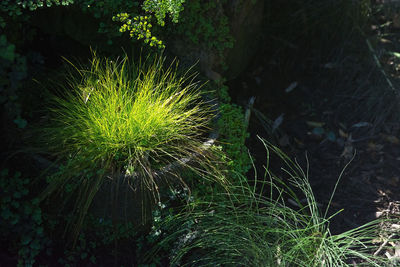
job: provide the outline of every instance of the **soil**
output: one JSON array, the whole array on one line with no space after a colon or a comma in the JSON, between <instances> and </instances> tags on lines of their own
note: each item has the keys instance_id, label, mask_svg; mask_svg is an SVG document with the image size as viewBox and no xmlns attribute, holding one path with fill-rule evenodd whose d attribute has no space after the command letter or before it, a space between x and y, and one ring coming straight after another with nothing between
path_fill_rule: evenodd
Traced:
<instances>
[{"instance_id":1,"label":"soil","mask_svg":"<svg viewBox=\"0 0 400 267\"><path fill-rule=\"evenodd\" d=\"M336 184L337 188L329 208L329 215L339 212L331 221L330 228L332 233L337 234L354 228L378 218L391 218L395 220L390 224L381 224L381 236L397 236L400 225L400 124L397 116L399 99L397 90L399 79L400 60L398 55L381 51L399 51L397 41L400 36L400 29L391 25L388 29L373 25L368 36L355 40L350 44L346 44L345 52L330 58L315 60L312 54L299 57L301 61L295 59L289 67L280 62L264 49L245 74L229 83L232 99L245 108L250 97L255 96L256 100L252 109L249 131L251 135L246 144L254 158L259 174L266 161L266 150L256 136L259 136L278 146L293 159L297 160L303 169L309 168L309 180L322 211L326 209ZM388 258L400 256L399 244L390 243L389 248L375 252ZM378 20L391 22L389 17L377 16ZM382 41L383 31L387 37ZM373 41L374 49L368 46ZM263 40L267 43L272 40Z\"/></svg>"}]
</instances>

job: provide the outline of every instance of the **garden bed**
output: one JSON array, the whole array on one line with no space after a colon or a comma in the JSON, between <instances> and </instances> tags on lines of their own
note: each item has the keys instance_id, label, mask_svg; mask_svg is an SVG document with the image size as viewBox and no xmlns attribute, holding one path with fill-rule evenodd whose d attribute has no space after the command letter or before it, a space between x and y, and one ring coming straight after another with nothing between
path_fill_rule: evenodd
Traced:
<instances>
[{"instance_id":1,"label":"garden bed","mask_svg":"<svg viewBox=\"0 0 400 267\"><path fill-rule=\"evenodd\" d=\"M77 1L75 6L41 9L34 3L24 3L34 11L24 20L17 20L26 7L8 4L0 7L1 16L7 14L5 34L0 34L1 62L1 94L4 103L2 133L3 157L0 187L2 239L0 265L99 266L239 266L395 266L399 263L400 193L399 85L398 16L396 6L361 1L294 1L290 3L250 1L185 1L183 14L180 1L169 1L170 9L158 6L159 1ZM147 73L139 57L158 54L163 48L168 56L181 56L183 68L168 68L160 74L157 64ZM184 99L193 95L194 77L179 79L197 59L200 63L195 67L212 81L202 87L213 100L194 96L194 101ZM60 56L85 65L89 58L89 68L74 67L79 77L65 79ZM143 93L143 104L137 105L129 90L131 80L150 89ZM141 63L133 76L126 79L124 67L129 65L127 57ZM104 60L90 59L92 43ZM172 101L175 107L159 111L153 102L167 108ZM218 103L218 121L210 122ZM184 145L194 137L199 139L185 150ZM167 91L176 85L188 91ZM241 29L239 25L252 26L251 32ZM75 28L70 25L86 22L85 27ZM244 47L260 48L250 52L240 50ZM203 113L198 103L210 105ZM239 39L236 47L229 30ZM210 124L217 127L208 137ZM125 32L139 41L133 44ZM239 60L244 65L228 66ZM176 24L180 13L183 17L180 24ZM246 66L255 52L251 65ZM136 9L142 3L144 10ZM147 177L140 183L138 177ZM226 81L222 77L236 78Z\"/></svg>"}]
</instances>

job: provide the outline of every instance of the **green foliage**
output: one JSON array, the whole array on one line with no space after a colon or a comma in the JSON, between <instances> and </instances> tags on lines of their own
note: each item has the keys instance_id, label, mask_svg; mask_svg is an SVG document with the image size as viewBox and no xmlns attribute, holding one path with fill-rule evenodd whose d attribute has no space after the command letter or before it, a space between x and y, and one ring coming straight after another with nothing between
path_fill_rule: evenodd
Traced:
<instances>
[{"instance_id":1,"label":"green foliage","mask_svg":"<svg viewBox=\"0 0 400 267\"><path fill-rule=\"evenodd\" d=\"M137 40L144 39L144 43L149 43L150 46L156 46L159 48L165 48L165 46L161 40L159 40L154 36L152 36L151 30L152 26L151 21L152 16L136 16L132 19L130 18L128 13L121 13L113 17L113 21L118 21L123 23L119 30L120 32L124 32L128 31L131 37L137 37Z\"/></svg>"},{"instance_id":2,"label":"green foliage","mask_svg":"<svg viewBox=\"0 0 400 267\"><path fill-rule=\"evenodd\" d=\"M22 178L20 173L16 172L14 175L10 175L7 169L1 171L0 176L0 218L1 240L3 244L7 242L9 250L16 250L18 255L18 266L32 266L35 262L35 258L44 247L48 239L45 238L42 223L42 215L41 210L38 205L38 199L29 199L29 190L27 186L30 179Z\"/></svg>"},{"instance_id":3,"label":"green foliage","mask_svg":"<svg viewBox=\"0 0 400 267\"><path fill-rule=\"evenodd\" d=\"M122 31L119 31L119 26L112 21L117 19L115 16L122 11L128 11L136 16L140 14L140 7L139 9L140 2L134 0L130 1L120 0L75 0L75 4L85 12L89 14L95 18L99 20L99 24L98 33L106 35L108 39L107 43L112 46L114 38L118 37L122 35Z\"/></svg>"},{"instance_id":4,"label":"green foliage","mask_svg":"<svg viewBox=\"0 0 400 267\"><path fill-rule=\"evenodd\" d=\"M17 56L15 53L15 45L8 43L5 35L1 35L0 38L0 46L1 48L0 53L1 51L0 57L4 60L11 62L13 62L14 61L16 56Z\"/></svg>"},{"instance_id":5,"label":"green foliage","mask_svg":"<svg viewBox=\"0 0 400 267\"><path fill-rule=\"evenodd\" d=\"M224 174L230 177L229 182L234 183L240 180L240 175L244 175L251 169L251 159L245 144L246 138L250 137L245 124L245 116L241 107L231 103L230 97L228 93L228 87L221 82L219 84L210 82L207 86L210 88L218 88L215 93L218 100L218 115L215 121L215 126L218 132L218 143L211 148L219 156L219 160L214 162L215 168L220 169L222 174L226 170ZM226 193L226 188L213 181L202 179L198 179L197 174L189 170L181 173L192 190L191 194L194 199L199 200L215 200L222 193Z\"/></svg>"},{"instance_id":6,"label":"green foliage","mask_svg":"<svg viewBox=\"0 0 400 267\"><path fill-rule=\"evenodd\" d=\"M185 7L180 16L180 23L174 26L172 32L182 36L190 41L194 44L203 44L208 48L216 51L218 55L223 58L225 50L233 47L234 40L230 33L228 17L223 13L223 5L227 0L219 1L213 1L191 0L185 3Z\"/></svg>"},{"instance_id":7,"label":"green foliage","mask_svg":"<svg viewBox=\"0 0 400 267\"><path fill-rule=\"evenodd\" d=\"M298 266L304 267L315 266L353 266L352 260L368 266L388 266L389 259L372 255L370 251L376 251L379 245L373 244L373 240L378 237L379 225L383 220L374 221L355 229L336 235L331 234L329 230L329 222L332 217L320 213L305 171L292 161L277 148L270 145L262 140L267 149L268 154L265 177L259 181L256 176L249 184L244 176L239 180L243 183L232 187L229 195L221 194L225 200L198 202L194 201L188 211L177 215L172 219L164 222L163 227L169 229L168 234L158 244L162 246L174 244L174 249L171 250L171 264L179 266ZM270 152L278 156L282 161L283 176L287 176L288 180L274 175L269 168L269 160ZM298 207L290 207L286 199L288 195ZM301 196L294 193L295 188L301 192ZM307 199L305 203L301 202L303 198Z\"/></svg>"},{"instance_id":8,"label":"green foliage","mask_svg":"<svg viewBox=\"0 0 400 267\"><path fill-rule=\"evenodd\" d=\"M57 261L64 266L88 265L105 266L103 261L107 260L119 253L116 249L115 244L120 243L125 243L126 246L128 243L131 249L135 249L135 244L140 235L135 227L131 223L119 224L115 225L109 220L100 219L90 215L86 218L85 223L77 241L75 246L71 248L65 247L64 250L64 256ZM98 253L101 251L107 251L104 253ZM131 257L128 253L127 257Z\"/></svg>"},{"instance_id":9,"label":"green foliage","mask_svg":"<svg viewBox=\"0 0 400 267\"><path fill-rule=\"evenodd\" d=\"M94 196L106 178L119 179L121 175L126 177L133 188L144 188L157 197L160 176L155 177L154 171L170 164L175 164L179 167L191 168L200 174L206 171L208 179L216 171L211 160L214 157L203 144L203 136L213 115L210 106L204 102L198 87L190 75L179 76L173 65L165 69L163 59L157 58L153 61L148 61L138 66L129 63L126 57L121 61L102 60L94 56L89 69L76 69L79 75L70 77L71 90L67 89L51 98L49 108L50 124L38 130L43 141L39 144L67 165L49 180L49 185L41 197L41 200L56 192L71 191L78 194L75 206L80 208L77 219L81 224ZM177 172L173 183L182 184L182 179ZM178 171L172 169L168 172L174 173ZM219 177L215 176L215 180L221 182Z\"/></svg>"},{"instance_id":10,"label":"green foliage","mask_svg":"<svg viewBox=\"0 0 400 267\"><path fill-rule=\"evenodd\" d=\"M27 73L26 58L15 51L15 45L9 43L5 35L3 33L0 37L0 103L6 111L8 116L16 123L19 128L24 128L27 124L26 120L22 118L22 108L19 99L19 89L22 80L26 79Z\"/></svg>"},{"instance_id":11,"label":"green foliage","mask_svg":"<svg viewBox=\"0 0 400 267\"><path fill-rule=\"evenodd\" d=\"M142 5L142 9L150 15L139 15L136 13L120 13L113 17L113 20L123 23L119 31L124 32L128 31L131 37L136 37L138 40L143 39L145 43L149 43L150 46L155 46L159 48L166 48L162 41L152 34L151 27L152 29L152 16L149 14L154 14L156 19L156 23L161 26L165 25L166 14L168 14L172 17L172 21L176 23L178 22L179 14L183 8L182 6L185 0L164 0L160 1L150 0L145 0Z\"/></svg>"},{"instance_id":12,"label":"green foliage","mask_svg":"<svg viewBox=\"0 0 400 267\"><path fill-rule=\"evenodd\" d=\"M159 242L166 236L170 235L169 228L165 226L167 221L174 220L175 216L187 208L187 203L193 202L193 198L186 187L182 189L171 189L165 192L161 202L159 202L153 212L153 221L151 231L138 240L136 254L140 263L145 264L142 266L161 266L161 259L167 259L173 247L169 244L160 245ZM149 251L154 249L157 251L157 255L153 254L149 258ZM186 226L190 228L191 224Z\"/></svg>"},{"instance_id":13,"label":"green foliage","mask_svg":"<svg viewBox=\"0 0 400 267\"><path fill-rule=\"evenodd\" d=\"M23 0L21 1L17 1L18 5L19 5L23 8L29 9L31 11L35 10L39 8L46 7L58 6L59 5L66 6L74 3L74 0L53 0L37 1L27 0Z\"/></svg>"},{"instance_id":14,"label":"green foliage","mask_svg":"<svg viewBox=\"0 0 400 267\"><path fill-rule=\"evenodd\" d=\"M226 49L233 47L233 38L230 34L228 17L223 13L223 4L227 1L210 1L192 0L188 1L180 0L175 0L171 1L165 0L160 1L150 0L143 1L142 9L148 13L148 14L154 14L156 21L152 24L150 15L144 20L144 16L140 16L136 13L121 13L113 18L123 23L120 29L121 32L129 31L131 36L140 39L144 39L145 43L162 48L166 47L159 39L152 34L151 27L143 27L149 25L158 25L162 27L165 26L166 14L169 14L174 24L173 27L168 27L163 30L159 29L159 35L167 37L171 34L185 38L195 45L201 44L215 51L223 59Z\"/></svg>"},{"instance_id":15,"label":"green foliage","mask_svg":"<svg viewBox=\"0 0 400 267\"><path fill-rule=\"evenodd\" d=\"M156 21L159 25L164 26L167 13L171 16L173 22L178 22L179 14L183 8L184 0L165 0L161 1L147 0L142 1L136 0L131 1L121 0L57 0L35 1L26 0L18 1L5 0L0 3L0 15L1 21L4 21L1 16L12 18L21 21L25 21L29 19L29 13L23 14L24 10L34 11L36 9L45 7L74 5L79 7L83 11L91 15L95 18L100 20L99 25L98 32L108 35L108 44L112 44L114 38L120 36L122 31L123 33L127 27L131 35L139 39L144 39L145 43L149 43L152 46L163 48L162 42L152 35L151 31L151 24L152 14L154 14ZM123 24L119 32L118 26L112 23L111 17L115 21L121 21ZM147 15L139 15L144 12ZM133 21L132 24L127 22ZM128 18L132 15L132 19ZM143 7L139 8L140 4Z\"/></svg>"},{"instance_id":16,"label":"green foliage","mask_svg":"<svg viewBox=\"0 0 400 267\"><path fill-rule=\"evenodd\" d=\"M186 0L145 0L142 7L145 11L150 13L154 13L156 18L159 25L164 26L165 22L166 14L169 14L171 17L173 22L176 23L178 22L180 12L183 10L183 6L182 6L185 1Z\"/></svg>"},{"instance_id":17,"label":"green foliage","mask_svg":"<svg viewBox=\"0 0 400 267\"><path fill-rule=\"evenodd\" d=\"M20 16L24 13L23 12L24 9L28 10L33 11L39 8L55 6L60 6L58 5L66 6L74 3L74 0L46 0L42 1L22 0L18 1L12 0L2 0L0 4L0 14L2 13L7 15L8 16L13 17Z\"/></svg>"},{"instance_id":18,"label":"green foliage","mask_svg":"<svg viewBox=\"0 0 400 267\"><path fill-rule=\"evenodd\" d=\"M183 190L170 190L163 193L163 203L159 202L153 212L153 220L151 229L144 229L139 226L135 226L131 223L114 223L109 219L99 218L90 214L86 218L80 234L75 246L71 248L64 247L64 256L57 261L64 266L89 265L106 266L105 262L112 257L114 263L119 262L118 266L124 265L133 266L162 266L161 261L166 259L172 247L158 247L158 255L154 257L148 258L148 251L157 246L157 244L162 237L168 234L167 229L162 228L163 222L172 219L177 212L175 209L188 201L189 197L187 189Z\"/></svg>"},{"instance_id":19,"label":"green foliage","mask_svg":"<svg viewBox=\"0 0 400 267\"><path fill-rule=\"evenodd\" d=\"M249 135L244 120L244 114L242 108L234 104L230 103L230 99L227 86L221 85L218 91L220 102L219 108L220 116L218 120L218 125L220 137L219 140L224 152L228 156L225 160L231 170L240 174L245 174L251 167L251 162L245 142L246 139Z\"/></svg>"},{"instance_id":20,"label":"green foliage","mask_svg":"<svg viewBox=\"0 0 400 267\"><path fill-rule=\"evenodd\" d=\"M145 0L142 4L142 9L139 9L140 1L106 0L97 1L89 0L79 0L75 2L85 11L92 14L95 18L99 18L102 22L100 23L99 32L107 34L110 37L109 42L111 45L113 37L118 36L122 33L127 31L130 33L130 37L134 37L138 40L142 39L151 46L155 46L161 48L165 47L157 37L153 35L151 30L152 26L152 14L154 14L156 21L159 25L164 26L167 13L172 17L172 22L177 22L184 0L164 1ZM122 23L122 25L118 31L115 24L111 24L109 18ZM145 15L140 15L142 10L146 13Z\"/></svg>"}]
</instances>

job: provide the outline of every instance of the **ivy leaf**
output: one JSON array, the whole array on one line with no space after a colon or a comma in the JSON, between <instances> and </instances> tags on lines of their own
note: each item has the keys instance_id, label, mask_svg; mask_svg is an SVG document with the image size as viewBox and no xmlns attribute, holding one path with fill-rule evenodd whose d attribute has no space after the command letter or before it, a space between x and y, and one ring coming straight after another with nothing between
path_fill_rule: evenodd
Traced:
<instances>
[{"instance_id":1,"label":"ivy leaf","mask_svg":"<svg viewBox=\"0 0 400 267\"><path fill-rule=\"evenodd\" d=\"M38 239L34 240L33 243L32 241L30 245L31 249L36 250L40 250L40 243Z\"/></svg>"},{"instance_id":2,"label":"ivy leaf","mask_svg":"<svg viewBox=\"0 0 400 267\"><path fill-rule=\"evenodd\" d=\"M328 132L326 137L327 139L328 140L332 142L335 142L336 140L336 136L334 132L330 131L331 132Z\"/></svg>"},{"instance_id":3,"label":"ivy leaf","mask_svg":"<svg viewBox=\"0 0 400 267\"><path fill-rule=\"evenodd\" d=\"M24 129L26 127L27 123L27 121L26 120L19 117L18 118L14 120L14 123L19 127L17 128Z\"/></svg>"},{"instance_id":4,"label":"ivy leaf","mask_svg":"<svg viewBox=\"0 0 400 267\"><path fill-rule=\"evenodd\" d=\"M21 244L24 245L24 246L28 244L32 241L32 237L28 235L23 235L21 239Z\"/></svg>"},{"instance_id":5,"label":"ivy leaf","mask_svg":"<svg viewBox=\"0 0 400 267\"><path fill-rule=\"evenodd\" d=\"M1 214L2 218L5 220L6 220L10 218L12 214L10 210L7 208L3 210Z\"/></svg>"},{"instance_id":6,"label":"ivy leaf","mask_svg":"<svg viewBox=\"0 0 400 267\"><path fill-rule=\"evenodd\" d=\"M38 227L36 230L36 232L39 236L43 234L43 227Z\"/></svg>"},{"instance_id":7,"label":"ivy leaf","mask_svg":"<svg viewBox=\"0 0 400 267\"><path fill-rule=\"evenodd\" d=\"M28 215L32 214L32 207L28 205L27 204L24 208L24 211L26 215Z\"/></svg>"},{"instance_id":8,"label":"ivy leaf","mask_svg":"<svg viewBox=\"0 0 400 267\"><path fill-rule=\"evenodd\" d=\"M317 127L313 129L312 132L314 135L318 135L319 136L324 134L325 130L321 127Z\"/></svg>"}]
</instances>

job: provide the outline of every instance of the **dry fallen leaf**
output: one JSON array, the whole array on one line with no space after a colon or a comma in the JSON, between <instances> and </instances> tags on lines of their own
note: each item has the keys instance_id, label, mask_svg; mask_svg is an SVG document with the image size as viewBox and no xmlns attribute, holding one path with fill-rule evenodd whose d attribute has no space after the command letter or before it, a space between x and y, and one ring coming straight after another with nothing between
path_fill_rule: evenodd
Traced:
<instances>
[{"instance_id":1,"label":"dry fallen leaf","mask_svg":"<svg viewBox=\"0 0 400 267\"><path fill-rule=\"evenodd\" d=\"M321 128L326 124L323 122L307 121L306 121L306 124L311 127L316 128Z\"/></svg>"},{"instance_id":2,"label":"dry fallen leaf","mask_svg":"<svg viewBox=\"0 0 400 267\"><path fill-rule=\"evenodd\" d=\"M396 137L392 135L384 135L383 138L384 136L384 140L392 144L400 144L400 140Z\"/></svg>"},{"instance_id":3,"label":"dry fallen leaf","mask_svg":"<svg viewBox=\"0 0 400 267\"><path fill-rule=\"evenodd\" d=\"M304 143L298 139L294 137L294 141L298 144L296 145L303 146L304 146Z\"/></svg>"},{"instance_id":4,"label":"dry fallen leaf","mask_svg":"<svg viewBox=\"0 0 400 267\"><path fill-rule=\"evenodd\" d=\"M348 138L348 134L346 133L341 129L339 129L339 134L342 138L347 139Z\"/></svg>"},{"instance_id":5,"label":"dry fallen leaf","mask_svg":"<svg viewBox=\"0 0 400 267\"><path fill-rule=\"evenodd\" d=\"M400 229L400 225L398 224L392 224L391 227L392 228L396 230Z\"/></svg>"},{"instance_id":6,"label":"dry fallen leaf","mask_svg":"<svg viewBox=\"0 0 400 267\"><path fill-rule=\"evenodd\" d=\"M299 82L294 81L296 82L292 82L285 90L286 93L288 93L295 89L297 87L298 83Z\"/></svg>"},{"instance_id":7,"label":"dry fallen leaf","mask_svg":"<svg viewBox=\"0 0 400 267\"><path fill-rule=\"evenodd\" d=\"M395 255L393 255L397 258L400 258L400 245L397 245L395 249Z\"/></svg>"},{"instance_id":8,"label":"dry fallen leaf","mask_svg":"<svg viewBox=\"0 0 400 267\"><path fill-rule=\"evenodd\" d=\"M400 29L400 15L397 13L393 15L393 27L398 29L399 27Z\"/></svg>"},{"instance_id":9,"label":"dry fallen leaf","mask_svg":"<svg viewBox=\"0 0 400 267\"><path fill-rule=\"evenodd\" d=\"M384 146L384 145L373 143L375 142L369 142L367 147L367 151L374 152L378 152L382 150Z\"/></svg>"},{"instance_id":10,"label":"dry fallen leaf","mask_svg":"<svg viewBox=\"0 0 400 267\"><path fill-rule=\"evenodd\" d=\"M282 123L284 119L284 113L280 114L274 121L272 127L272 132L274 132Z\"/></svg>"},{"instance_id":11,"label":"dry fallen leaf","mask_svg":"<svg viewBox=\"0 0 400 267\"><path fill-rule=\"evenodd\" d=\"M392 43L392 41L384 38L379 38L379 41L382 43Z\"/></svg>"}]
</instances>

